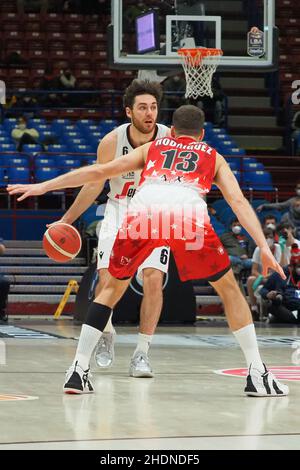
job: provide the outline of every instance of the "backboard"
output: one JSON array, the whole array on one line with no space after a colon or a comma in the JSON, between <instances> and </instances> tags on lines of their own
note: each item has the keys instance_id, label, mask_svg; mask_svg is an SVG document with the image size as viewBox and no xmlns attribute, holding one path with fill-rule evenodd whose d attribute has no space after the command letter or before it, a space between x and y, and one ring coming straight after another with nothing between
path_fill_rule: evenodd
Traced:
<instances>
[{"instance_id":1,"label":"backboard","mask_svg":"<svg viewBox=\"0 0 300 470\"><path fill-rule=\"evenodd\" d=\"M110 64L111 68L128 69L154 69L158 70L180 68L180 61L176 51L182 47L199 47L220 48L224 51L219 67L223 71L237 69L259 71L268 71L276 68L277 60L277 30L275 26L275 0L209 0L146 0L142 1L122 0L112 0L112 23L109 40L110 48ZM136 47L136 17L149 11L155 11L158 18L158 50L145 54L138 54ZM249 31L255 27L255 34ZM146 35L152 33L145 30Z\"/></svg>"}]
</instances>

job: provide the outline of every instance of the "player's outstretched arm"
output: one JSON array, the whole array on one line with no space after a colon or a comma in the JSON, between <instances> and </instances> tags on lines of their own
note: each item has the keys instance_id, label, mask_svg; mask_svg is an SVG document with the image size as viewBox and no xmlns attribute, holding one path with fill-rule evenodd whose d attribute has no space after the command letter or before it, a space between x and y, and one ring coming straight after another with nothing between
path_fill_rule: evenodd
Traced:
<instances>
[{"instance_id":1,"label":"player's outstretched arm","mask_svg":"<svg viewBox=\"0 0 300 470\"><path fill-rule=\"evenodd\" d=\"M63 216L60 221L71 224L76 220L93 204L97 197L102 192L104 185L104 181L93 183L86 183L81 189L76 198ZM116 151L117 135L115 131L112 131L103 138L98 147L97 152L97 163L107 163L113 159Z\"/></svg>"},{"instance_id":2,"label":"player's outstretched arm","mask_svg":"<svg viewBox=\"0 0 300 470\"><path fill-rule=\"evenodd\" d=\"M244 196L236 179L230 168L225 160L221 155L217 155L216 167L214 181L221 191L224 197L236 215L241 224L247 231L255 241L261 251L262 271L263 276L267 276L269 268L270 269L277 271L284 280L286 277L280 265L277 263L268 246L259 221L254 211L247 200Z\"/></svg>"},{"instance_id":3,"label":"player's outstretched arm","mask_svg":"<svg viewBox=\"0 0 300 470\"><path fill-rule=\"evenodd\" d=\"M18 199L19 202L30 196L36 196L44 194L47 192L72 187L77 187L82 186L86 183L91 183L100 182L104 183L106 179L111 178L130 171L135 171L143 168L149 147L151 143L142 146L136 149L127 155L105 164L99 164L97 163L88 167L81 168L42 183L29 185L15 184L17 185L8 185L7 190L11 195L16 194L23 194Z\"/></svg>"}]
</instances>

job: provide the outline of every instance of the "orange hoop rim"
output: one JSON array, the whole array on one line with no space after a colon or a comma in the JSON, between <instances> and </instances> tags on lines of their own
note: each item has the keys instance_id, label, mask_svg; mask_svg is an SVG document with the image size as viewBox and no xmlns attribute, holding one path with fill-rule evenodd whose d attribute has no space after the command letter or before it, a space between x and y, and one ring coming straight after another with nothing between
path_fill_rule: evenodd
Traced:
<instances>
[{"instance_id":1,"label":"orange hoop rim","mask_svg":"<svg viewBox=\"0 0 300 470\"><path fill-rule=\"evenodd\" d=\"M221 49L213 48L182 48L177 51L178 55L185 56L189 56L194 57L199 56L199 58L204 58L214 56L214 57L221 56L223 55L223 51Z\"/></svg>"}]
</instances>

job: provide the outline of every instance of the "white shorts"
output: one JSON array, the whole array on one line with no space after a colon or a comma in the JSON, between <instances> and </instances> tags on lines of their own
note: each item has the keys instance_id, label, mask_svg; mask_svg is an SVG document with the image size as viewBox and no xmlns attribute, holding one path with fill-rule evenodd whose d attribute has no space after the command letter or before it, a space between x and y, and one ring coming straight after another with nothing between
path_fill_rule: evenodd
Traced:
<instances>
[{"instance_id":1,"label":"white shorts","mask_svg":"<svg viewBox=\"0 0 300 470\"><path fill-rule=\"evenodd\" d=\"M108 201L99 234L98 240L97 269L107 269L109 266L110 256L119 228L122 224L127 208L123 207L119 204ZM170 248L166 246L154 249L148 258L141 265L138 270L138 276L142 278L141 272L146 268L152 268L160 270L164 273L168 273L168 269L170 254Z\"/></svg>"}]
</instances>

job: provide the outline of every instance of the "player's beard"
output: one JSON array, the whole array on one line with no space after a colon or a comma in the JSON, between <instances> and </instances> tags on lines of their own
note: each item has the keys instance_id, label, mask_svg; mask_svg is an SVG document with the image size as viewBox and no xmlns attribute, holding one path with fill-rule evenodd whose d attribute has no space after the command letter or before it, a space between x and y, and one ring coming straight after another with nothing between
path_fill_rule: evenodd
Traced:
<instances>
[{"instance_id":1,"label":"player's beard","mask_svg":"<svg viewBox=\"0 0 300 470\"><path fill-rule=\"evenodd\" d=\"M132 123L137 130L143 134L149 134L153 133L154 130L156 125L156 121L153 122L151 126L143 123L138 120L132 115L131 118Z\"/></svg>"}]
</instances>

